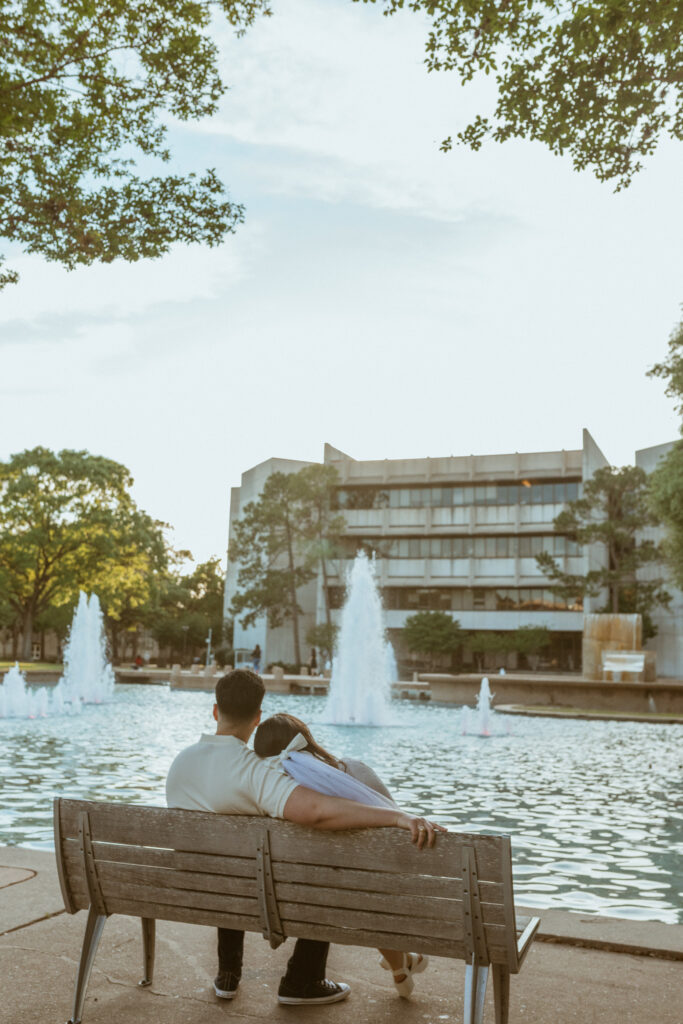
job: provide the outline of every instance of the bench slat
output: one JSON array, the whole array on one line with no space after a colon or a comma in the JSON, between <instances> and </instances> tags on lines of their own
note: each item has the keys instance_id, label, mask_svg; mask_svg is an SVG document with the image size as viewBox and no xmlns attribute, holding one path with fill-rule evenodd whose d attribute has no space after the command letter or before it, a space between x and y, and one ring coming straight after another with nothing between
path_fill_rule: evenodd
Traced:
<instances>
[{"instance_id":1,"label":"bench slat","mask_svg":"<svg viewBox=\"0 0 683 1024\"><path fill-rule=\"evenodd\" d=\"M410 934L404 935L319 925L315 923L283 920L288 936L310 938L341 944L394 948L408 952L414 950L418 944L422 953L439 956L450 956L462 959L465 954L463 943L443 939L418 937ZM260 932L259 919L253 916L229 914L212 910L138 901L130 898L114 897L108 903L109 912L140 917L152 917L156 919Z\"/></svg>"},{"instance_id":2,"label":"bench slat","mask_svg":"<svg viewBox=\"0 0 683 1024\"><path fill-rule=\"evenodd\" d=\"M345 945L364 946L371 944L376 948L391 948L408 952L418 950L424 954L468 960L467 950L462 942L431 937L421 937L347 928L335 928L331 926L308 922L301 922L282 919L288 936L308 938ZM489 949L491 963L508 964L506 949L492 945Z\"/></svg>"},{"instance_id":3,"label":"bench slat","mask_svg":"<svg viewBox=\"0 0 683 1024\"><path fill-rule=\"evenodd\" d=\"M458 878L440 878L427 875L395 873L325 865L309 865L278 861L273 864L274 881L312 883L356 890L362 892L383 892L389 894L406 894L425 897L439 897L447 899L462 899L462 880ZM482 898L492 902L503 902L503 886L499 883L484 881L481 885Z\"/></svg>"},{"instance_id":4,"label":"bench slat","mask_svg":"<svg viewBox=\"0 0 683 1024\"><path fill-rule=\"evenodd\" d=\"M411 874L399 875L390 872L374 871L351 868L316 865L307 865L290 862L276 862L273 866L274 881L312 883L364 892L390 893L461 900L462 896L462 880ZM195 871L218 876L255 877L255 859L231 857L162 849L146 846L129 846L96 842L92 845L98 860ZM483 901L502 904L503 890L501 883L481 882L480 887ZM77 840L67 840L64 845L67 858L75 871L80 872L80 856Z\"/></svg>"},{"instance_id":5,"label":"bench slat","mask_svg":"<svg viewBox=\"0 0 683 1024\"><path fill-rule=\"evenodd\" d=\"M316 884L283 883L275 880L275 890L278 901L307 904L318 904L331 907L413 915L424 921L438 920L452 922L462 916L461 900L368 892L357 892L350 889L329 888ZM257 886L255 878L234 878L217 875L137 865L130 865L99 861L97 870L104 886L133 884L147 886L152 890L149 899L154 899L155 890L170 888L192 892L216 893L257 898ZM504 911L499 905L482 902L483 922L493 924L505 924ZM73 854L69 854L68 862L70 867Z\"/></svg>"},{"instance_id":6,"label":"bench slat","mask_svg":"<svg viewBox=\"0 0 683 1024\"><path fill-rule=\"evenodd\" d=\"M278 900L279 912L283 921L311 923L338 929L352 928L358 931L381 931L387 935L412 935L418 943L431 938L460 941L464 935L461 914L449 921L405 915L392 909L383 912L326 906L319 903L301 903ZM256 897L226 895L222 893L196 891L152 885L109 877L105 865L100 877L104 900L110 911L116 900L129 898L141 904L209 910L221 913L258 918L258 901ZM488 947L499 947L504 943L505 927L497 924L486 924L485 929ZM143 916L154 916L149 912Z\"/></svg>"},{"instance_id":7,"label":"bench slat","mask_svg":"<svg viewBox=\"0 0 683 1024\"><path fill-rule=\"evenodd\" d=\"M118 914L184 923L206 925L255 932L261 932L260 918L252 915L218 912L195 907L194 908L167 904L139 901L129 897L117 896L111 898L108 904L108 909L111 914Z\"/></svg>"},{"instance_id":8,"label":"bench slat","mask_svg":"<svg viewBox=\"0 0 683 1024\"><path fill-rule=\"evenodd\" d=\"M104 885L125 885L129 883L148 886L152 890L170 888L195 892L213 893L231 896L245 896L256 899L258 895L256 878L222 876L213 874L209 875L199 873L133 865L123 865L100 861L98 865L98 873Z\"/></svg>"},{"instance_id":9,"label":"bench slat","mask_svg":"<svg viewBox=\"0 0 683 1024\"><path fill-rule=\"evenodd\" d=\"M387 934L408 934L447 939L451 937L460 939L461 924L457 922L423 921L396 913L378 913L280 901L278 905L281 917L294 921L333 924L340 928L347 927L381 930ZM209 910L229 914L258 918L258 900L254 897L239 897L216 893L210 893L138 884L130 881L108 880L102 878L102 891L108 910L119 899L132 899L141 904L171 906Z\"/></svg>"},{"instance_id":10,"label":"bench slat","mask_svg":"<svg viewBox=\"0 0 683 1024\"><path fill-rule=\"evenodd\" d=\"M349 861L354 867L375 870L379 864L385 871L417 874L424 871L445 877L460 877L462 845L473 846L476 852L479 879L497 882L505 881L500 837L450 833L439 837L436 848L418 851L404 831L405 843L397 844L395 829L356 830L342 833L322 832L279 821L271 836L271 853L273 861L293 861L297 863L333 865ZM78 837L78 816L81 810L89 811L92 840L146 846L152 836L159 847L189 849L200 847L207 853L243 857L252 855L254 847L253 826L267 827L272 819L171 810L162 808L63 800L60 805L62 809L62 836L64 840Z\"/></svg>"}]
</instances>

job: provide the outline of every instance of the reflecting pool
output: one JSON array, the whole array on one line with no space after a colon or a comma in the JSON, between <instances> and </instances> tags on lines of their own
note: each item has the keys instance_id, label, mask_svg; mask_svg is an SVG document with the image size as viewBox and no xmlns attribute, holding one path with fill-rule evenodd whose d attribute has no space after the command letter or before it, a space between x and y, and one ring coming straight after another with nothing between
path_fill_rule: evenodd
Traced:
<instances>
[{"instance_id":1,"label":"reflecting pool","mask_svg":"<svg viewBox=\"0 0 683 1024\"><path fill-rule=\"evenodd\" d=\"M363 758L381 775L401 805L462 831L508 832L513 839L517 902L525 906L559 908L624 917L683 923L683 742L679 726L618 722L509 717L510 734L486 738L462 734L458 708L409 701L393 702L394 725L379 729L318 724L324 716L323 698L267 695L263 714L287 709L312 724L316 738L336 754ZM0 843L52 848L52 799L55 795L163 804L165 772L179 749L216 727L211 717L212 697L207 693L172 691L162 686L119 686L112 704L84 707L81 716L0 721Z\"/></svg>"}]
</instances>

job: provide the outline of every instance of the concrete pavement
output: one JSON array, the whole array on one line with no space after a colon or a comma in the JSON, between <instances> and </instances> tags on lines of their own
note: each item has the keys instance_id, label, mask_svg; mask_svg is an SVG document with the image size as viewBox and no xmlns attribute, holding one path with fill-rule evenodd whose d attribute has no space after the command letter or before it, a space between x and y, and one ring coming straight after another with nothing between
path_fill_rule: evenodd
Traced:
<instances>
[{"instance_id":1,"label":"concrete pavement","mask_svg":"<svg viewBox=\"0 0 683 1024\"><path fill-rule=\"evenodd\" d=\"M258 935L247 935L245 970L238 995L232 1003L216 1000L211 985L215 969L215 933L209 928L158 922L155 981L149 989L138 989L142 958L139 921L113 916L105 927L86 998L83 1024L260 1024L264 1022L362 1022L366 1024L452 1024L462 1021L464 964L435 957L426 973L418 977L411 1001L400 1000L372 951L333 945L328 964L328 976L351 983L352 994L346 1003L307 1009L280 1007L276 1001L277 986L291 948L291 941L273 952ZM512 978L510 1022L543 1024L680 1024L682 1017L683 961L683 926L618 921L552 911L542 912L544 941L535 942L520 975ZM63 1024L70 1015L72 994L86 914L66 915L63 910L52 853L8 847L0 849L0 1023L5 1024ZM485 1024L494 1024L492 991L488 991ZM635 952L610 952L622 946Z\"/></svg>"}]
</instances>

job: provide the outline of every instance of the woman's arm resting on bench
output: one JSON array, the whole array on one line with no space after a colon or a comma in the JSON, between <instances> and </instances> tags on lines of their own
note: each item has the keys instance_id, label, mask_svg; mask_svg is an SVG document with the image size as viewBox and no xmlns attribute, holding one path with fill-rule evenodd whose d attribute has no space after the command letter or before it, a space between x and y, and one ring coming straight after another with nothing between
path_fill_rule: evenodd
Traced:
<instances>
[{"instance_id":1,"label":"woman's arm resting on bench","mask_svg":"<svg viewBox=\"0 0 683 1024\"><path fill-rule=\"evenodd\" d=\"M436 831L446 832L445 828L426 819L410 815L398 809L382 808L363 804L337 797L326 796L299 785L288 798L284 808L284 819L323 830L339 830L369 827L400 827L410 832L412 840L420 849L423 845L434 846Z\"/></svg>"}]
</instances>

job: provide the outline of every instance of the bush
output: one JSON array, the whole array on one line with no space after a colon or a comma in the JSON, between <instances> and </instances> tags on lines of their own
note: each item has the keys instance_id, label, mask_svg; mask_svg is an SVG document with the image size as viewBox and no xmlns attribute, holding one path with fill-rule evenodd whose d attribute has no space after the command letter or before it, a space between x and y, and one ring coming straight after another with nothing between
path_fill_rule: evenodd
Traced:
<instances>
[{"instance_id":1,"label":"bush","mask_svg":"<svg viewBox=\"0 0 683 1024\"><path fill-rule=\"evenodd\" d=\"M217 665L221 668L230 667L231 669L234 665L234 652L232 648L222 647L214 651L214 659Z\"/></svg>"},{"instance_id":2,"label":"bush","mask_svg":"<svg viewBox=\"0 0 683 1024\"><path fill-rule=\"evenodd\" d=\"M319 648L323 655L325 661L332 660L336 643L339 627L334 624L320 623L310 628L306 635L306 644L312 648Z\"/></svg>"},{"instance_id":3,"label":"bush","mask_svg":"<svg viewBox=\"0 0 683 1024\"><path fill-rule=\"evenodd\" d=\"M270 663L267 667L269 671L274 666L281 667L287 675L299 675L300 670L300 666L292 663L286 663L280 660Z\"/></svg>"}]
</instances>

